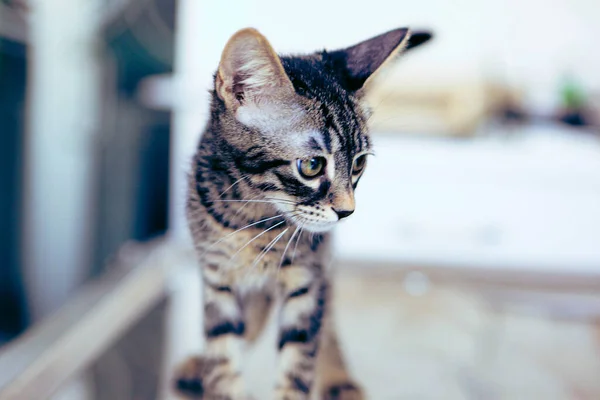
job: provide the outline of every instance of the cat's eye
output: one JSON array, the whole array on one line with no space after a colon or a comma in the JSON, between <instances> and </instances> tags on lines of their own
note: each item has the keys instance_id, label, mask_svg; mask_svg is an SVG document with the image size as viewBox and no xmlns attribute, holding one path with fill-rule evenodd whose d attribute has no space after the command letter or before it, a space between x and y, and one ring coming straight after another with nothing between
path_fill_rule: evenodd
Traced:
<instances>
[{"instance_id":1,"label":"cat's eye","mask_svg":"<svg viewBox=\"0 0 600 400\"><path fill-rule=\"evenodd\" d=\"M323 157L314 157L312 158L298 160L297 163L298 170L302 177L309 179L315 178L316 177L323 173L326 161Z\"/></svg>"},{"instance_id":2,"label":"cat's eye","mask_svg":"<svg viewBox=\"0 0 600 400\"><path fill-rule=\"evenodd\" d=\"M365 169L366 165L366 161L367 155L365 154L356 158L354 161L352 169L352 173L353 175L357 175L359 174Z\"/></svg>"}]
</instances>

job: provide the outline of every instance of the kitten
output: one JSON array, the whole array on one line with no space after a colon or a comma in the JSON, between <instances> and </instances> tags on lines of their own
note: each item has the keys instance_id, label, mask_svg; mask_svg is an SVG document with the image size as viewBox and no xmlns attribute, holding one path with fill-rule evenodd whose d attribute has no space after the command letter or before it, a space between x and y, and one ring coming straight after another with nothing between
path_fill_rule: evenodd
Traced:
<instances>
[{"instance_id":1,"label":"kitten","mask_svg":"<svg viewBox=\"0 0 600 400\"><path fill-rule=\"evenodd\" d=\"M308 399L314 392L321 399L362 399L363 395L348 373L339 346L331 314L330 247L329 229L355 211L354 192L365 169L371 145L367 130L368 110L362 99L367 85L380 69L402 51L426 42L431 36L425 32L410 35L409 29L396 29L343 50L325 51L303 56L278 56L264 37L254 29L245 29L236 33L227 43L214 79L210 120L197 149L190 178L187 208L189 224L202 268L204 305L204 328L207 344L205 353L184 363L177 375L178 392L193 398L237 400L247 398L241 377L242 348L260 334L273 302L278 304L279 364L275 385L275 399Z\"/></svg>"}]
</instances>

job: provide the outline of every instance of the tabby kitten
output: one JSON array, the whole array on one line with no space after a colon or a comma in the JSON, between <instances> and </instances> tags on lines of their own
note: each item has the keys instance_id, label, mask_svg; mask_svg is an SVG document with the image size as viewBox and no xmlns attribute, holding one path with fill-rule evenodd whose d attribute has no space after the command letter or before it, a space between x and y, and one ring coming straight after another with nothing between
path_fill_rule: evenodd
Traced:
<instances>
[{"instance_id":1,"label":"tabby kitten","mask_svg":"<svg viewBox=\"0 0 600 400\"><path fill-rule=\"evenodd\" d=\"M245 29L236 33L227 43L214 79L210 120L197 149L189 182L187 215L202 269L204 305L204 329L207 345L203 355L189 359L178 371L176 385L180 394L199 399L247 399L241 376L244 345L258 337L273 302L279 308L279 364L275 385L275 399L307 399L315 394L320 399L362 399L363 395L348 373L339 347L331 314L330 247L329 229L354 212L354 191L365 169L371 145L367 132L368 111L362 100L366 86L380 68L402 51L427 41L431 36L425 32L410 35L409 29L396 29L343 50L325 51L303 56L278 56L264 37L254 29Z\"/></svg>"}]
</instances>

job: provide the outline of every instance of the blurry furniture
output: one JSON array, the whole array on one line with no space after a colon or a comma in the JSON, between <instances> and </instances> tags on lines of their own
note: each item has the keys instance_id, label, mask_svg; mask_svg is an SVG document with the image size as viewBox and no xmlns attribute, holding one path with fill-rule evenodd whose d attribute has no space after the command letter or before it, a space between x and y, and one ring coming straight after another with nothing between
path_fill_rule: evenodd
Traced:
<instances>
[{"instance_id":1,"label":"blurry furniture","mask_svg":"<svg viewBox=\"0 0 600 400\"><path fill-rule=\"evenodd\" d=\"M172 67L172 50L175 4L171 1L157 0L89 1L80 6L77 0L62 0L58 3L32 2L28 16L33 64L29 73L27 138L25 142L23 225L23 266L32 322L41 320L66 301L81 283L102 272L107 260L129 239L146 240L166 232L168 209L170 115L168 111L151 109L140 103L136 95L139 82L149 75L170 71Z\"/></svg>"},{"instance_id":2,"label":"blurry furniture","mask_svg":"<svg viewBox=\"0 0 600 400\"><path fill-rule=\"evenodd\" d=\"M140 93L144 91L144 83L149 77L172 72L174 59L175 12L177 3L169 0L130 0L115 2L113 9L109 9L102 28L101 36L106 45L106 55L103 59L102 78L104 90L103 95L103 111L102 136L99 141L99 211L95 216L97 231L94 260L95 272L100 272L108 258L118 250L123 243L131 239L144 240L166 233L168 222L169 170L171 127L171 114L169 108L161 108L145 102Z\"/></svg>"},{"instance_id":3,"label":"blurry furniture","mask_svg":"<svg viewBox=\"0 0 600 400\"><path fill-rule=\"evenodd\" d=\"M173 60L174 16L176 2L169 0L147 0L33 1L27 10L20 0L0 0L0 226L0 351L14 349L12 340L20 341L19 334L27 328L42 326L39 341L26 341L27 347L3 367L0 378L4 383L17 376L34 357L40 357L32 373L36 375L56 354L44 350L79 321L85 321L95 302L120 289L120 276L89 291L85 302L70 301L82 284L97 276L103 276L108 262L131 239L146 241L167 232L169 205L170 112L144 104L138 95L139 84L150 75L171 72ZM86 371L85 378L102 383L101 387L114 388L113 356L81 352L80 357L94 357L96 367ZM154 348L137 352L137 357L126 357L122 363L131 375L147 373L135 366L142 363L155 372L160 357L162 332L158 330ZM122 335L119 326L129 327L135 322L103 321L101 327L113 325L117 330L108 345L98 336L97 346L119 345L124 355L142 343L137 336ZM64 304L78 304L68 309L69 319L56 322L54 312ZM146 296L152 296L153 307L158 296L149 289L136 289L134 306ZM141 398L151 398L157 391L157 385L149 385ZM160 320L159 311L144 312L150 321ZM58 370L72 367L80 373L81 367L59 363ZM111 398L108 389L96 398ZM58 382L56 371L44 370ZM97 326L89 337L100 331Z\"/></svg>"},{"instance_id":4,"label":"blurry furniture","mask_svg":"<svg viewBox=\"0 0 600 400\"><path fill-rule=\"evenodd\" d=\"M0 0L0 37L4 40L8 40L23 44L27 43L29 36L26 11L27 11L26 1L18 0Z\"/></svg>"},{"instance_id":5,"label":"blurry furniture","mask_svg":"<svg viewBox=\"0 0 600 400\"><path fill-rule=\"evenodd\" d=\"M175 301L180 294L173 291L180 270L189 265L190 254L177 246L156 242L144 245L128 245L121 249L108 271L98 278L80 288L64 307L43 322L31 328L22 336L0 349L0 400L33 400L53 398L73 383L80 383L80 376L90 369L95 373L87 376L95 377L88 390L92 392L91 399L129 400L134 398L157 399L159 390L164 390L161 385L169 385L169 380L162 380L163 361L169 358L164 340L169 324L165 322L165 300ZM115 372L119 373L118 378L114 379ZM113 369L107 374L106 367Z\"/></svg>"},{"instance_id":6,"label":"blurry furniture","mask_svg":"<svg viewBox=\"0 0 600 400\"><path fill-rule=\"evenodd\" d=\"M376 82L368 93L368 100L374 112L369 121L371 128L380 133L400 135L433 136L457 136L462 137L474 135L481 124L496 111L502 102L509 94L508 89L503 87L486 82L477 80L447 83L442 82L432 83L425 76L420 79L414 79L414 83L395 84L391 79L381 83Z\"/></svg>"},{"instance_id":7,"label":"blurry furniture","mask_svg":"<svg viewBox=\"0 0 600 400\"><path fill-rule=\"evenodd\" d=\"M13 8L0 1L0 346L18 334L26 327L28 318L26 306L21 265L22 261L21 251L23 184L23 156L25 121L25 97L28 65L27 48L27 33L26 24L21 14Z\"/></svg>"}]
</instances>

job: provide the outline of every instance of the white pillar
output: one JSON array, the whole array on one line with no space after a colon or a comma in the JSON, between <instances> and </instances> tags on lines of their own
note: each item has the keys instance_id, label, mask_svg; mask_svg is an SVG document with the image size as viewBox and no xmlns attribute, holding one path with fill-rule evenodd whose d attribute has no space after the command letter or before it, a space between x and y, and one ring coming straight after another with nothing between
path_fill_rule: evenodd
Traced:
<instances>
[{"instance_id":1,"label":"white pillar","mask_svg":"<svg viewBox=\"0 0 600 400\"><path fill-rule=\"evenodd\" d=\"M30 68L28 79L28 133L26 144L24 227L23 245L26 285L34 322L45 316L63 303L89 271L91 260L92 205L93 197L95 137L98 127L99 95L96 32L100 16L99 0L33 0L31 5Z\"/></svg>"},{"instance_id":2,"label":"white pillar","mask_svg":"<svg viewBox=\"0 0 600 400\"><path fill-rule=\"evenodd\" d=\"M187 177L191 167L191 160L201 133L209 116L209 90L212 86L213 74L217 68L221 52L227 40L236 30L243 28L253 2L238 2L234 5L225 1L180 0L178 4L174 83L171 153L170 234L177 238L187 237L188 233L184 214L185 196L187 185Z\"/></svg>"}]
</instances>

